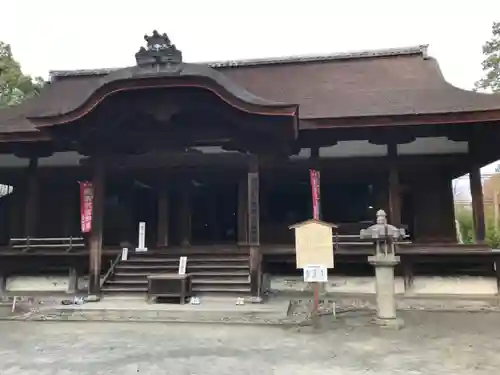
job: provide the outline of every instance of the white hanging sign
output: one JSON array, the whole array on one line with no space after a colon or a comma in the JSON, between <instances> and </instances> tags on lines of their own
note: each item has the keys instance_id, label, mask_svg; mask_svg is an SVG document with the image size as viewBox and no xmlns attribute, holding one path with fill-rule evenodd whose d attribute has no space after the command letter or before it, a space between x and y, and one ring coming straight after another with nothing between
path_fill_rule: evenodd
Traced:
<instances>
[{"instance_id":1,"label":"white hanging sign","mask_svg":"<svg viewBox=\"0 0 500 375\"><path fill-rule=\"evenodd\" d=\"M303 268L304 281L309 283L316 282L321 282L323 283L328 281L328 276L327 267L323 265L308 265Z\"/></svg>"},{"instance_id":2,"label":"white hanging sign","mask_svg":"<svg viewBox=\"0 0 500 375\"><path fill-rule=\"evenodd\" d=\"M136 249L137 252L143 252L147 251L147 248L145 246L146 225L146 223L144 222L139 222L138 237L138 246Z\"/></svg>"},{"instance_id":3,"label":"white hanging sign","mask_svg":"<svg viewBox=\"0 0 500 375\"><path fill-rule=\"evenodd\" d=\"M187 263L187 257L185 256L181 256L179 259L179 265L178 274L181 275L185 275L186 271Z\"/></svg>"}]
</instances>

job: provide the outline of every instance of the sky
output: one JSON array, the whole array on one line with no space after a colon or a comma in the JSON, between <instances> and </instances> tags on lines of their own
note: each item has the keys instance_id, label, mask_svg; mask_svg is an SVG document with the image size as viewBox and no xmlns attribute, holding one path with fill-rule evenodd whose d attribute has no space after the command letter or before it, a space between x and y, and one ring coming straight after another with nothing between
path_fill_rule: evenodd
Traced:
<instances>
[{"instance_id":1,"label":"sky","mask_svg":"<svg viewBox=\"0 0 500 375\"><path fill-rule=\"evenodd\" d=\"M429 54L438 59L445 78L454 85L466 89L471 89L475 81L481 77L482 45L490 38L492 22L500 20L500 0L477 0L473 1L431 0L408 1L396 0L353 0L345 1L323 0L254 0L250 1L220 0L145 0L141 1L95 0L76 1L60 0L17 0L0 2L0 40L11 44L15 57L21 63L25 73L47 77L50 70L63 70L122 67L135 64L134 54L144 43L143 36L155 29L166 33L182 52L185 61L194 62L350 51L429 44ZM491 173L492 166L484 170Z\"/></svg>"}]
</instances>

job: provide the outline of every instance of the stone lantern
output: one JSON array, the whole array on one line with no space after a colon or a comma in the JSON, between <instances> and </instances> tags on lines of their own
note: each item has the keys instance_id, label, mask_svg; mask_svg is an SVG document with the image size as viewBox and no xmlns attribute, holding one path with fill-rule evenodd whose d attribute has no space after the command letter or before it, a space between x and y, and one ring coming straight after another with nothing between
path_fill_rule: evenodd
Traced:
<instances>
[{"instance_id":1,"label":"stone lantern","mask_svg":"<svg viewBox=\"0 0 500 375\"><path fill-rule=\"evenodd\" d=\"M387 223L386 213L382 210L377 211L377 219L375 224L366 229L360 231L360 237L363 239L371 239L375 243L376 249L375 255L368 257L368 262L375 267L376 285L377 319L374 321L381 326L398 328L404 324L402 320L397 318L396 314L395 293L394 268L400 261L399 257L395 255L395 244L405 236L405 231Z\"/></svg>"}]
</instances>

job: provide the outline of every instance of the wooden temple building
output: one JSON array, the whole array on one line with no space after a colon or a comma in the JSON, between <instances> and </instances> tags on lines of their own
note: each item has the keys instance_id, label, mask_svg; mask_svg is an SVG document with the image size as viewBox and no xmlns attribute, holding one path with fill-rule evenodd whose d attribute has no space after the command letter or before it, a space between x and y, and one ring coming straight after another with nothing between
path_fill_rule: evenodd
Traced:
<instances>
[{"instance_id":1,"label":"wooden temple building","mask_svg":"<svg viewBox=\"0 0 500 375\"><path fill-rule=\"evenodd\" d=\"M136 55L136 65L127 68L51 72L50 81L38 96L17 106L0 109L0 183L13 186L13 192L0 200L0 274L38 272L64 266L89 275L89 292L143 290L145 274L170 268L180 254L188 254L188 271L198 275L194 285L202 292L235 290L259 296L262 288L262 275L294 270L293 234L289 225L311 217L311 192L308 169L320 169L322 218L338 225L338 242L333 248L338 269L347 272L365 261L373 246L358 240L359 230L372 224L377 209L386 209L391 224L405 227L411 237L397 249L403 256L402 271L410 281L413 270L404 265L424 259L452 268L454 263L493 262L491 250L485 244L485 225L480 168L500 158L500 95L475 93L456 88L444 79L437 61L428 55L426 46L336 54L188 64L168 37L154 32ZM469 173L476 245L457 244L452 185L452 179ZM93 187L91 232L81 234L80 185L82 181L90 181ZM134 255L128 262L118 260L122 247L136 248L138 222L145 222L148 252Z\"/></svg>"}]
</instances>

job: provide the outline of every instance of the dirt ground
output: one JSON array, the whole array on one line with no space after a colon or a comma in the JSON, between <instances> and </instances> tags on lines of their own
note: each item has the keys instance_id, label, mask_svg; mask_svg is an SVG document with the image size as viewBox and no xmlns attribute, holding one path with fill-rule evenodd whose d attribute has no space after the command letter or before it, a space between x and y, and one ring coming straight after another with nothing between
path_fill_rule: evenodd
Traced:
<instances>
[{"instance_id":1,"label":"dirt ground","mask_svg":"<svg viewBox=\"0 0 500 375\"><path fill-rule=\"evenodd\" d=\"M456 375L469 374L494 374L500 372L500 313L459 313L409 312L402 314L406 324L404 329L397 331L385 330L368 324L371 313L359 312L346 315L333 322L326 322L324 333L312 333L309 328L291 328L220 325L145 323L65 322L0 322L0 375L59 374L120 374L231 375L249 374L290 375L424 374Z\"/></svg>"}]
</instances>

